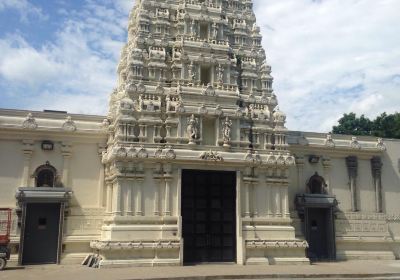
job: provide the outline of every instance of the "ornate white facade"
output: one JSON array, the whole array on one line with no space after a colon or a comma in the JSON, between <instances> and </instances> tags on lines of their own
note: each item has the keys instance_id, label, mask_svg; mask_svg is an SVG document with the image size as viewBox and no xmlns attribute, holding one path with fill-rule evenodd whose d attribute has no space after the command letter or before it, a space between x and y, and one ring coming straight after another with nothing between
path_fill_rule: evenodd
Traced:
<instances>
[{"instance_id":1,"label":"ornate white facade","mask_svg":"<svg viewBox=\"0 0 400 280\"><path fill-rule=\"evenodd\" d=\"M188 238L205 237L204 245L192 245L213 260L224 261L224 256L234 249L230 260L242 264L274 264L309 263L309 258L338 259L361 258L379 258L392 259L400 257L400 208L396 205L400 198L400 141L295 132L285 129L286 116L278 108L277 98L272 89L271 67L267 64L251 1L201 0L138 0L130 16L127 43L123 49L118 67L119 83L111 95L107 117L102 117L5 110L0 111L0 152L3 159L0 174L0 206L13 207L18 201L13 228L13 256L24 264L24 236L28 230L29 204L61 203L56 262L80 262L90 253L100 267L178 265L188 261L185 246L191 246ZM185 206L183 190L192 191L184 175L189 170L206 171L214 177L225 174L233 180L235 196L218 195L219 202L233 201L234 220L220 220L235 229L229 232L222 227L213 235L212 206L207 206L206 232L189 233L188 224L201 219L187 220L185 211L195 211L195 216L203 213L197 207ZM51 167L54 172L53 189L40 185L40 171ZM319 246L317 233L330 240ZM321 219L330 223L317 226ZM201 195L194 201L201 203ZM210 200L216 197L208 193Z\"/></svg>"}]
</instances>

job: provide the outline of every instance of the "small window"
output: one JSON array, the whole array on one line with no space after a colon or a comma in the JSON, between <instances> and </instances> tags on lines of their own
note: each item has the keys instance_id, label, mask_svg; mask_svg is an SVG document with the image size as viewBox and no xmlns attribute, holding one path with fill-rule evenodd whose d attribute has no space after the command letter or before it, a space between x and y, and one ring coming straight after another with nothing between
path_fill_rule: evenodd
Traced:
<instances>
[{"instance_id":1,"label":"small window","mask_svg":"<svg viewBox=\"0 0 400 280\"><path fill-rule=\"evenodd\" d=\"M327 186L323 177L319 176L317 172L316 174L312 176L309 180L307 184L308 192L312 194L326 194L326 188Z\"/></svg>"},{"instance_id":2,"label":"small window","mask_svg":"<svg viewBox=\"0 0 400 280\"><path fill-rule=\"evenodd\" d=\"M209 66L201 66L201 84L204 85L208 85L211 81L211 70Z\"/></svg>"}]
</instances>

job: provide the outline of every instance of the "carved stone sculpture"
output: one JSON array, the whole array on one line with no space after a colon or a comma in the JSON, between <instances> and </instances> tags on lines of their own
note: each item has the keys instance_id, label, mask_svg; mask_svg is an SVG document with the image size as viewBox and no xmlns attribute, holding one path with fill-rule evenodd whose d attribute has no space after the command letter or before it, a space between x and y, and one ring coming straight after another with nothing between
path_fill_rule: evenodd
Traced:
<instances>
[{"instance_id":1,"label":"carved stone sculpture","mask_svg":"<svg viewBox=\"0 0 400 280\"><path fill-rule=\"evenodd\" d=\"M193 114L192 114L190 118L188 118L187 125L187 133L189 141L189 144L195 144L195 141L199 138L199 134L198 121Z\"/></svg>"}]
</instances>

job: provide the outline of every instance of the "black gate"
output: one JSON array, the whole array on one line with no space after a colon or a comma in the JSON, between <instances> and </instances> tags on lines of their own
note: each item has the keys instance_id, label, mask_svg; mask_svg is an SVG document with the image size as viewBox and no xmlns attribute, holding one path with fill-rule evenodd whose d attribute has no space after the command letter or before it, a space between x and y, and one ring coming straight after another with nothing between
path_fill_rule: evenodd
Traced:
<instances>
[{"instance_id":1,"label":"black gate","mask_svg":"<svg viewBox=\"0 0 400 280\"><path fill-rule=\"evenodd\" d=\"M22 260L22 264L46 264L57 263L58 259L60 213L61 205L60 203L28 203L26 206L25 229L24 231Z\"/></svg>"},{"instance_id":2,"label":"black gate","mask_svg":"<svg viewBox=\"0 0 400 280\"><path fill-rule=\"evenodd\" d=\"M328 208L307 208L307 227L309 248L308 251L308 257L313 260L330 260L329 243L333 241L331 241L330 229L332 220L329 215L331 210Z\"/></svg>"},{"instance_id":3,"label":"black gate","mask_svg":"<svg viewBox=\"0 0 400 280\"><path fill-rule=\"evenodd\" d=\"M234 172L223 172L184 170L182 176L182 216L183 222L182 226L184 243L184 263L212 262L236 262L236 176Z\"/></svg>"},{"instance_id":4,"label":"black gate","mask_svg":"<svg viewBox=\"0 0 400 280\"><path fill-rule=\"evenodd\" d=\"M319 194L300 194L296 196L296 204L299 216L304 224L304 235L309 245L307 252L307 256L313 261L328 260L336 260L335 219L335 213L338 202L334 196Z\"/></svg>"}]
</instances>

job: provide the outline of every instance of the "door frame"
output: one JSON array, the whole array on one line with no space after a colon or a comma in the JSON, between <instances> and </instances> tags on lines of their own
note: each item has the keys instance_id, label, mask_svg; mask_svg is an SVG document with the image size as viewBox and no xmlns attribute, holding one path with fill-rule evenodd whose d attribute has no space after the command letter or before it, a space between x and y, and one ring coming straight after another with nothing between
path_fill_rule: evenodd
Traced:
<instances>
[{"instance_id":1,"label":"door frame","mask_svg":"<svg viewBox=\"0 0 400 280\"><path fill-rule=\"evenodd\" d=\"M310 239L310 232L308 227L309 223L309 209L324 209L328 211L327 216L329 216L330 224L329 228L327 228L327 233L329 238L328 242L328 254L329 256L327 260L334 261L336 260L336 239L335 218L335 214L337 210L338 201L337 201L335 196L326 195L322 194L298 194L296 197L295 202L298 213L299 218L301 219L304 236L308 243Z\"/></svg>"},{"instance_id":2,"label":"door frame","mask_svg":"<svg viewBox=\"0 0 400 280\"><path fill-rule=\"evenodd\" d=\"M58 232L57 255L56 264L60 264L61 259L65 214L66 210L68 207L72 192L70 189L64 188L34 188L30 187L28 188L19 188L16 195L18 206L17 212L18 218L18 224L20 228L20 238L18 254L18 265L22 265L23 260L24 240L25 236L26 220L26 213L28 204L60 204L59 223L58 228Z\"/></svg>"},{"instance_id":3,"label":"door frame","mask_svg":"<svg viewBox=\"0 0 400 280\"><path fill-rule=\"evenodd\" d=\"M180 168L178 174L179 174L178 183L178 198L179 232L181 240L180 256L180 260L182 267L184 264L184 245L183 230L182 205L182 201L183 175L184 171L212 172L219 173L231 173L235 180L234 190L235 200L235 209L234 214L236 215L235 219L235 228L234 232L235 238L234 244L235 258L235 263L239 264L243 264L244 255L244 246L242 234L242 227L240 201L240 188L241 172L236 170L226 170L193 168Z\"/></svg>"}]
</instances>

